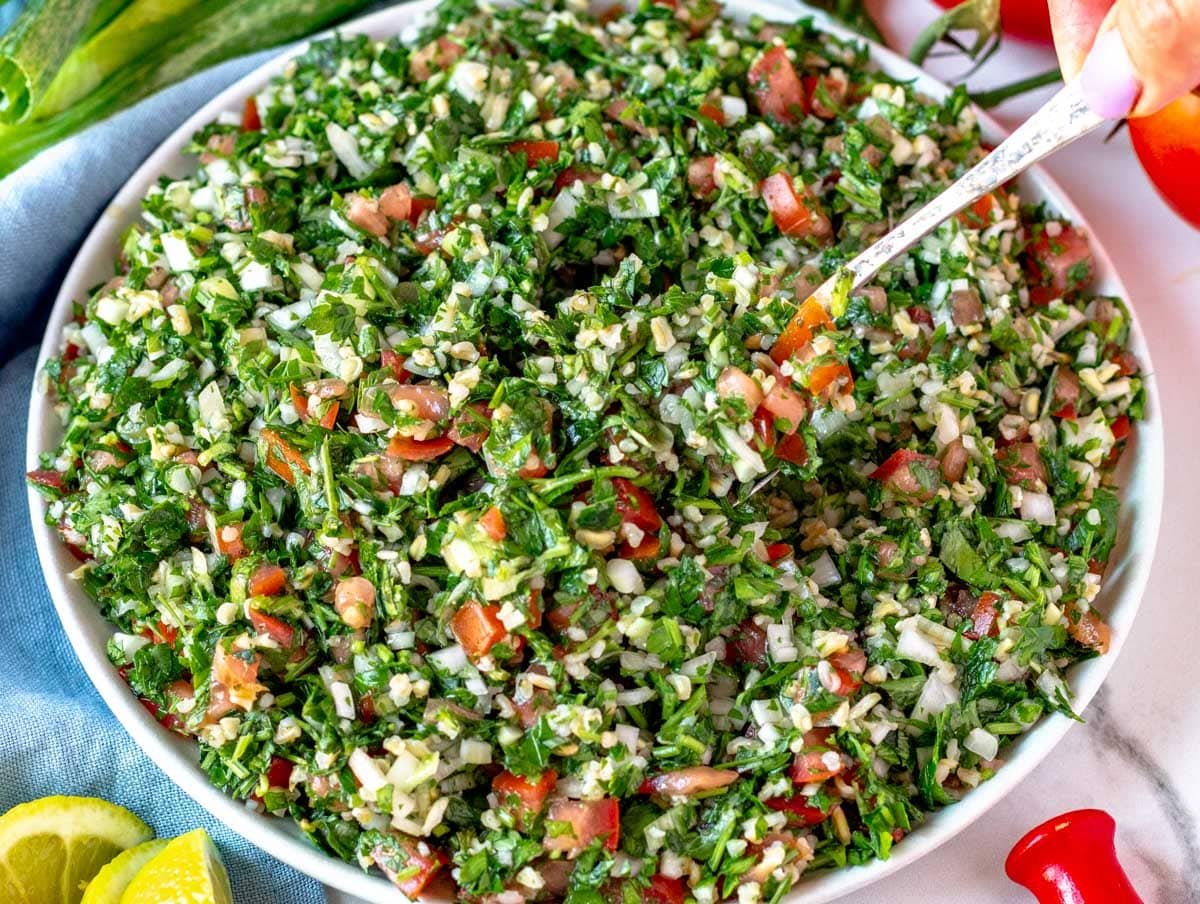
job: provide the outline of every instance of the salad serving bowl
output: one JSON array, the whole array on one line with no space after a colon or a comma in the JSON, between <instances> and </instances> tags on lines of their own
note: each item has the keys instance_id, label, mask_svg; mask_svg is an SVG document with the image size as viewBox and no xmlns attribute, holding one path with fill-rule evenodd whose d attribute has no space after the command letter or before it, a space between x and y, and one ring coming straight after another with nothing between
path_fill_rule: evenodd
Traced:
<instances>
[{"instance_id":1,"label":"salad serving bowl","mask_svg":"<svg viewBox=\"0 0 1200 904\"><path fill-rule=\"evenodd\" d=\"M111 629L92 601L68 575L78 565L45 520L43 499L31 489L29 502L37 550L56 609L80 661L113 712L151 758L187 793L224 823L277 858L331 886L372 901L403 901L403 895L381 876L366 873L315 848L290 822L257 813L212 786L197 764L195 743L164 730L136 699L105 656ZM1132 626L1147 579L1159 525L1163 488L1163 433L1153 367L1135 312L1129 344L1147 372L1145 416L1120 466L1122 502L1118 541L1097 606L1111 625L1114 640L1108 654L1079 663L1069 674L1076 710L1081 712L1100 687ZM145 161L111 203L83 245L58 294L40 353L39 370L59 348L61 331L72 315L72 303L85 297L89 288L111 276L111 259L121 231L136 218L141 197L162 172L179 175L195 164L182 153L194 131L220 114L239 110L245 97L260 90L296 54L295 50L284 53L229 87L187 120ZM1073 722L1067 716L1051 714L1010 748L1003 768L959 802L930 816L884 862L805 876L787 899L792 904L830 900L875 882L924 855L969 826L1043 761ZM369 15L344 26L343 31L383 38L403 32L434 6L434 0L418 0ZM51 398L35 385L31 397L27 447L28 468L37 468L40 454L53 446L61 431ZM730 4L731 15L783 20L812 15L820 27L846 39L862 40L814 11L769 0L743 0ZM1040 202L1086 228L1086 222L1052 179L1035 169L1020 180L1023 200ZM919 91L939 99L950 90L886 48L868 44L873 63L896 79L911 80ZM1093 240L1097 293L1128 297L1104 249ZM997 144L1003 134L997 123L981 115L984 141Z\"/></svg>"}]
</instances>

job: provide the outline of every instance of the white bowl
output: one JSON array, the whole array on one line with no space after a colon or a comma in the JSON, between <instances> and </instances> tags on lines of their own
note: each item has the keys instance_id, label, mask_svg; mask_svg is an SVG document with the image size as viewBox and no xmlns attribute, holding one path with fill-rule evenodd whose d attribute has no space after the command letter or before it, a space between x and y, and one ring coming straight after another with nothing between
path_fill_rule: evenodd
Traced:
<instances>
[{"instance_id":1,"label":"white bowl","mask_svg":"<svg viewBox=\"0 0 1200 904\"><path fill-rule=\"evenodd\" d=\"M164 730L138 702L106 658L105 649L111 630L90 599L67 575L78 565L43 520L44 500L32 489L28 497L37 549L51 595L67 634L88 675L118 719L149 756L190 796L233 830L272 855L328 885L375 902L406 901L389 882L317 850L290 821L257 814L212 786L197 764L197 744ZM1144 336L1135 314L1132 327L1132 348L1144 365L1147 388L1146 420L1136 426L1135 438L1124 457L1119 539L1098 604L1114 631L1110 653L1078 664L1069 675L1077 710L1082 710L1100 687L1131 628L1147 579L1159 527L1163 487L1163 430L1153 369ZM292 50L269 62L225 90L184 123L145 161L114 199L88 237L66 277L52 311L39 358L39 370L60 347L61 330L70 319L73 300L85 298L88 288L109 278L120 232L138 216L140 198L161 173L184 174L196 165L180 153L195 131L224 111L240 111L244 98L260 90L300 50ZM812 904L846 894L876 881L925 855L978 819L1045 759L1074 722L1054 713L1009 748L1008 761L994 777L969 793L964 800L931 816L897 847L889 860L806 877L787 899L790 904ZM435 0L419 0L359 18L340 30L380 38L393 36L435 6ZM49 399L35 388L31 396L27 443L28 469L38 468L38 454L53 447L62 431ZM753 14L784 21L811 13L822 27L839 36L862 40L817 12L767 0L734 0L731 13L739 17ZM872 58L885 73L914 82L922 92L938 99L949 89L888 49L870 44ZM1046 174L1035 169L1021 180L1023 198L1042 200L1071 220L1086 225L1077 209ZM1097 292L1129 298L1107 254L1092 238L1098 273ZM1005 135L993 120L981 115L984 139L995 144Z\"/></svg>"}]
</instances>

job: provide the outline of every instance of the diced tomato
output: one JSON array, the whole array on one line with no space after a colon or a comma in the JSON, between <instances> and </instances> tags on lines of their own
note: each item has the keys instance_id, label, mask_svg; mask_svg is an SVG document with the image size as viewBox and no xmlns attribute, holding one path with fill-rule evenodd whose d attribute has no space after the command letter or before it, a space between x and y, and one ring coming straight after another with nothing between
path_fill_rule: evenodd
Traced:
<instances>
[{"instance_id":1,"label":"diced tomato","mask_svg":"<svg viewBox=\"0 0 1200 904\"><path fill-rule=\"evenodd\" d=\"M492 787L502 806L512 810L519 828L529 817L535 817L542 812L547 797L554 790L557 780L557 774L552 770L547 770L535 779L529 779L504 770L493 779Z\"/></svg>"},{"instance_id":2,"label":"diced tomato","mask_svg":"<svg viewBox=\"0 0 1200 904\"><path fill-rule=\"evenodd\" d=\"M503 640L507 633L498 616L500 609L499 605L483 605L475 601L469 601L458 609L451 618L450 628L455 636L470 658L478 658L487 654L493 646Z\"/></svg>"},{"instance_id":3,"label":"diced tomato","mask_svg":"<svg viewBox=\"0 0 1200 904\"><path fill-rule=\"evenodd\" d=\"M740 775L735 771L728 769L719 769L708 766L693 766L662 773L645 779L639 787L639 793L651 795L656 794L668 796L689 796L725 787L737 781Z\"/></svg>"},{"instance_id":4,"label":"diced tomato","mask_svg":"<svg viewBox=\"0 0 1200 904\"><path fill-rule=\"evenodd\" d=\"M646 135L650 132L645 125L634 116L633 112L626 112L630 105L627 100L619 98L614 100L606 107L604 112L607 117L640 135Z\"/></svg>"},{"instance_id":5,"label":"diced tomato","mask_svg":"<svg viewBox=\"0 0 1200 904\"><path fill-rule=\"evenodd\" d=\"M1131 422L1129 417L1125 414L1120 414L1115 418L1110 426L1110 429L1115 439L1119 442L1127 439L1131 432Z\"/></svg>"},{"instance_id":6,"label":"diced tomato","mask_svg":"<svg viewBox=\"0 0 1200 904\"><path fill-rule=\"evenodd\" d=\"M793 553L793 547L787 543L775 543L766 546L766 554L769 562L775 562L781 559L785 558Z\"/></svg>"},{"instance_id":7,"label":"diced tomato","mask_svg":"<svg viewBox=\"0 0 1200 904\"><path fill-rule=\"evenodd\" d=\"M311 471L303 455L276 431L270 428L262 428L261 435L267 448L266 466L292 486L295 482L294 470L308 475Z\"/></svg>"},{"instance_id":8,"label":"diced tomato","mask_svg":"<svg viewBox=\"0 0 1200 904\"><path fill-rule=\"evenodd\" d=\"M846 100L848 86L843 80L827 75L806 76L801 79L807 112L824 119L835 119L838 115L839 109Z\"/></svg>"},{"instance_id":9,"label":"diced tomato","mask_svg":"<svg viewBox=\"0 0 1200 904\"><path fill-rule=\"evenodd\" d=\"M184 723L180 720L176 714L163 710L155 703L147 699L138 697L138 701L153 717L169 730L182 734L186 734Z\"/></svg>"},{"instance_id":10,"label":"diced tomato","mask_svg":"<svg viewBox=\"0 0 1200 904\"><path fill-rule=\"evenodd\" d=\"M687 174L688 185L694 195L701 198L707 197L717 190L715 179L715 156L704 156L693 159L689 164Z\"/></svg>"},{"instance_id":11,"label":"diced tomato","mask_svg":"<svg viewBox=\"0 0 1200 904\"><path fill-rule=\"evenodd\" d=\"M325 413L319 420L319 425L326 430L332 430L335 426L337 417L340 409L340 402L334 401L329 406Z\"/></svg>"},{"instance_id":12,"label":"diced tomato","mask_svg":"<svg viewBox=\"0 0 1200 904\"><path fill-rule=\"evenodd\" d=\"M900 449L895 452L878 467L868 475L870 479L879 481L895 493L922 501L927 501L936 495L937 486L940 482L940 465L934 457L906 449ZM917 469L927 476L924 481L918 477Z\"/></svg>"},{"instance_id":13,"label":"diced tomato","mask_svg":"<svg viewBox=\"0 0 1200 904\"><path fill-rule=\"evenodd\" d=\"M781 364L809 344L818 329L830 329L834 323L819 301L810 297L803 302L771 348L771 358L777 364Z\"/></svg>"},{"instance_id":14,"label":"diced tomato","mask_svg":"<svg viewBox=\"0 0 1200 904\"><path fill-rule=\"evenodd\" d=\"M250 577L247 590L250 596L276 596L285 589L287 577L283 568L275 564L262 564Z\"/></svg>"},{"instance_id":15,"label":"diced tomato","mask_svg":"<svg viewBox=\"0 0 1200 904\"><path fill-rule=\"evenodd\" d=\"M262 130L262 123L254 96L249 96L244 102L241 120L241 130L244 132L254 132Z\"/></svg>"},{"instance_id":16,"label":"diced tomato","mask_svg":"<svg viewBox=\"0 0 1200 904\"><path fill-rule=\"evenodd\" d=\"M1008 483L1026 487L1039 481L1044 485L1048 480L1048 475L1035 442L1020 442L1007 446L996 455L996 462L1004 473Z\"/></svg>"},{"instance_id":17,"label":"diced tomato","mask_svg":"<svg viewBox=\"0 0 1200 904\"><path fill-rule=\"evenodd\" d=\"M295 636L295 630L286 622L278 618L251 608L249 614L251 623L257 633L268 637L275 641L281 649L291 649Z\"/></svg>"},{"instance_id":18,"label":"diced tomato","mask_svg":"<svg viewBox=\"0 0 1200 904\"><path fill-rule=\"evenodd\" d=\"M1068 633L1076 642L1093 649L1102 654L1108 653L1111 643L1111 629L1103 619L1098 615L1094 609L1090 609L1085 613L1078 616L1069 616Z\"/></svg>"},{"instance_id":19,"label":"diced tomato","mask_svg":"<svg viewBox=\"0 0 1200 904\"><path fill-rule=\"evenodd\" d=\"M801 826L814 826L828 819L829 813L808 803L809 799L798 793L789 798L780 797L767 799L763 802L767 807L773 810L786 813L790 824Z\"/></svg>"},{"instance_id":20,"label":"diced tomato","mask_svg":"<svg viewBox=\"0 0 1200 904\"><path fill-rule=\"evenodd\" d=\"M604 838L604 847L611 851L616 851L619 841L620 810L618 800L613 797L593 801L557 800L550 805L547 822L565 824L565 831L559 832L548 831L543 843L546 850L567 852L569 856L575 856L586 848L597 838Z\"/></svg>"},{"instance_id":21,"label":"diced tomato","mask_svg":"<svg viewBox=\"0 0 1200 904\"><path fill-rule=\"evenodd\" d=\"M655 507L654 498L648 491L625 478L613 478L613 483L616 494L616 511L623 522L632 524L646 532L656 532L662 527L662 520Z\"/></svg>"},{"instance_id":22,"label":"diced tomato","mask_svg":"<svg viewBox=\"0 0 1200 904\"><path fill-rule=\"evenodd\" d=\"M409 899L417 899L425 890L439 870L449 863L449 859L445 853L431 846L426 842L398 836L395 840L395 847L400 849L399 856L395 856L393 845L378 845L372 852L372 858L392 883Z\"/></svg>"},{"instance_id":23,"label":"diced tomato","mask_svg":"<svg viewBox=\"0 0 1200 904\"><path fill-rule=\"evenodd\" d=\"M928 308L917 306L909 306L906 311L911 321L915 324L928 326L932 328L934 323L932 315Z\"/></svg>"},{"instance_id":24,"label":"diced tomato","mask_svg":"<svg viewBox=\"0 0 1200 904\"><path fill-rule=\"evenodd\" d=\"M289 393L294 408L301 421L307 420L308 414L308 402L307 397L300 388L293 384L289 384Z\"/></svg>"},{"instance_id":25,"label":"diced tomato","mask_svg":"<svg viewBox=\"0 0 1200 904\"><path fill-rule=\"evenodd\" d=\"M853 381L851 372L847 364L839 362L815 366L809 370L807 387L813 396L829 397L835 389L841 394L849 394L853 389Z\"/></svg>"},{"instance_id":26,"label":"diced tomato","mask_svg":"<svg viewBox=\"0 0 1200 904\"><path fill-rule=\"evenodd\" d=\"M956 218L967 228L980 229L990 224L993 218L993 211L1004 211L994 193L988 193L957 214Z\"/></svg>"},{"instance_id":27,"label":"diced tomato","mask_svg":"<svg viewBox=\"0 0 1200 904\"><path fill-rule=\"evenodd\" d=\"M726 121L724 110L716 105L707 102L701 104L698 109L698 115L707 119L720 126L724 126Z\"/></svg>"},{"instance_id":28,"label":"diced tomato","mask_svg":"<svg viewBox=\"0 0 1200 904\"><path fill-rule=\"evenodd\" d=\"M497 506L493 505L480 517L480 525L488 536L493 540L498 542L504 540L507 535L507 526L502 512Z\"/></svg>"},{"instance_id":29,"label":"diced tomato","mask_svg":"<svg viewBox=\"0 0 1200 904\"><path fill-rule=\"evenodd\" d=\"M765 664L767 641L765 629L760 626L751 618L747 618L734 627L733 631L726 640L726 661L758 665Z\"/></svg>"},{"instance_id":30,"label":"diced tomato","mask_svg":"<svg viewBox=\"0 0 1200 904\"><path fill-rule=\"evenodd\" d=\"M288 788L294 765L291 761L279 756L272 756L266 773L268 788L281 789Z\"/></svg>"},{"instance_id":31,"label":"diced tomato","mask_svg":"<svg viewBox=\"0 0 1200 904\"><path fill-rule=\"evenodd\" d=\"M384 349L381 353L381 367L390 371L394 379L400 383L407 383L411 378L412 374L403 367L407 358L391 349Z\"/></svg>"},{"instance_id":32,"label":"diced tomato","mask_svg":"<svg viewBox=\"0 0 1200 904\"><path fill-rule=\"evenodd\" d=\"M416 227L425 213L436 209L436 199L434 198L413 196L411 200L409 216L409 221L412 226Z\"/></svg>"},{"instance_id":33,"label":"diced tomato","mask_svg":"<svg viewBox=\"0 0 1200 904\"><path fill-rule=\"evenodd\" d=\"M762 115L772 118L785 125L796 124L808 111L803 86L788 56L785 48L781 46L771 46L749 68L748 79L750 88Z\"/></svg>"},{"instance_id":34,"label":"diced tomato","mask_svg":"<svg viewBox=\"0 0 1200 904\"><path fill-rule=\"evenodd\" d=\"M774 425L788 435L794 434L804 422L808 412L808 405L804 396L793 387L792 378L781 373L776 375L774 384L763 400L761 406L774 416Z\"/></svg>"},{"instance_id":35,"label":"diced tomato","mask_svg":"<svg viewBox=\"0 0 1200 904\"><path fill-rule=\"evenodd\" d=\"M454 443L464 447L475 453L479 452L489 433L489 423L492 412L485 402L478 401L469 404L454 420L446 434Z\"/></svg>"},{"instance_id":36,"label":"diced tomato","mask_svg":"<svg viewBox=\"0 0 1200 904\"><path fill-rule=\"evenodd\" d=\"M520 141L509 144L508 148L509 152L515 155L525 153L527 166L533 168L543 161L557 162L559 154L559 142L550 140L537 140L535 141Z\"/></svg>"},{"instance_id":37,"label":"diced tomato","mask_svg":"<svg viewBox=\"0 0 1200 904\"><path fill-rule=\"evenodd\" d=\"M830 751L807 751L797 755L791 768L790 774L793 782L798 785L824 781L840 773L844 767L839 761L833 769L825 762L824 755Z\"/></svg>"},{"instance_id":38,"label":"diced tomato","mask_svg":"<svg viewBox=\"0 0 1200 904\"><path fill-rule=\"evenodd\" d=\"M59 471L50 469L43 469L41 470L34 470L27 473L27 479L35 485L48 488L53 489L61 493L65 491L65 485L62 474Z\"/></svg>"},{"instance_id":39,"label":"diced tomato","mask_svg":"<svg viewBox=\"0 0 1200 904\"><path fill-rule=\"evenodd\" d=\"M426 461L435 459L449 452L456 445L448 435L427 440L417 440L397 434L392 437L385 452L388 456L408 461Z\"/></svg>"},{"instance_id":40,"label":"diced tomato","mask_svg":"<svg viewBox=\"0 0 1200 904\"><path fill-rule=\"evenodd\" d=\"M1000 599L998 595L989 591L985 591L976 602L970 617L973 627L964 632L965 637L975 640L985 636L996 636L999 632L999 627L996 620L998 614L996 604Z\"/></svg>"},{"instance_id":41,"label":"diced tomato","mask_svg":"<svg viewBox=\"0 0 1200 904\"><path fill-rule=\"evenodd\" d=\"M1066 296L1079 289L1086 288L1094 278L1095 266L1087 237L1075 227L1063 226L1061 232L1052 238L1044 229L1026 251L1026 261L1031 282L1030 299L1035 304L1044 304L1056 298Z\"/></svg>"},{"instance_id":42,"label":"diced tomato","mask_svg":"<svg viewBox=\"0 0 1200 904\"><path fill-rule=\"evenodd\" d=\"M785 437L778 442L774 449L774 454L778 459L802 466L806 463L808 458L807 445L802 435L798 433L794 433Z\"/></svg>"},{"instance_id":43,"label":"diced tomato","mask_svg":"<svg viewBox=\"0 0 1200 904\"><path fill-rule=\"evenodd\" d=\"M587 184L596 182L601 176L597 173L577 169L574 167L567 167L557 177L555 183L555 189L560 191L571 186L577 181L581 181Z\"/></svg>"},{"instance_id":44,"label":"diced tomato","mask_svg":"<svg viewBox=\"0 0 1200 904\"><path fill-rule=\"evenodd\" d=\"M791 176L783 172L777 172L763 181L759 186L765 203L776 225L783 234L795 237L819 236L828 234L830 223L814 204L797 193Z\"/></svg>"},{"instance_id":45,"label":"diced tomato","mask_svg":"<svg viewBox=\"0 0 1200 904\"><path fill-rule=\"evenodd\" d=\"M1062 420L1073 421L1078 417L1076 409L1073 404L1067 404L1057 410L1051 413L1051 417Z\"/></svg>"},{"instance_id":46,"label":"diced tomato","mask_svg":"<svg viewBox=\"0 0 1200 904\"><path fill-rule=\"evenodd\" d=\"M146 627L140 632L141 636L154 643L163 643L168 646L173 647L178 636L178 629L162 620L160 620L152 627Z\"/></svg>"},{"instance_id":47,"label":"diced tomato","mask_svg":"<svg viewBox=\"0 0 1200 904\"><path fill-rule=\"evenodd\" d=\"M647 904L684 904L687 897L687 885L682 878L671 878L660 873L651 877L649 884L641 896L641 900Z\"/></svg>"},{"instance_id":48,"label":"diced tomato","mask_svg":"<svg viewBox=\"0 0 1200 904\"><path fill-rule=\"evenodd\" d=\"M755 439L760 451L774 449L776 442L776 437L774 427L774 417L770 412L760 406L753 415L753 424Z\"/></svg>"},{"instance_id":49,"label":"diced tomato","mask_svg":"<svg viewBox=\"0 0 1200 904\"><path fill-rule=\"evenodd\" d=\"M536 451L531 451L528 456L526 462L517 472L518 476L523 479L535 479L543 477L550 472L545 463Z\"/></svg>"},{"instance_id":50,"label":"diced tomato","mask_svg":"<svg viewBox=\"0 0 1200 904\"><path fill-rule=\"evenodd\" d=\"M216 534L218 551L233 560L239 558L247 552L242 539L244 524L237 523L223 525L217 528Z\"/></svg>"},{"instance_id":51,"label":"diced tomato","mask_svg":"<svg viewBox=\"0 0 1200 904\"><path fill-rule=\"evenodd\" d=\"M865 652L859 648L834 654L828 658L837 678L838 686L832 692L842 696L849 696L855 693L862 685L862 674L865 670L867 661Z\"/></svg>"}]
</instances>

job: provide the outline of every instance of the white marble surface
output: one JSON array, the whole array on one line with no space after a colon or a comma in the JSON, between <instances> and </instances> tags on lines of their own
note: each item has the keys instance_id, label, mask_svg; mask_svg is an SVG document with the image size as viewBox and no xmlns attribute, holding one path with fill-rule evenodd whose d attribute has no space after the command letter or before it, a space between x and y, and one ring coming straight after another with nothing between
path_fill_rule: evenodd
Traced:
<instances>
[{"instance_id":1,"label":"white marble surface","mask_svg":"<svg viewBox=\"0 0 1200 904\"><path fill-rule=\"evenodd\" d=\"M1013 843L1032 826L1062 811L1097 806L1112 813L1118 824L1118 848L1126 868L1147 904L1200 903L1200 683L1190 669L1200 658L1200 545L1196 540L1200 484L1200 236L1162 203L1140 170L1125 133L1107 143L1097 134L1060 153L1046 165L1084 212L1096 234L1109 251L1132 296L1149 339L1165 414L1167 472L1164 517L1152 575L1135 628L1104 688L1085 713L1086 723L1072 729L1039 771L960 836L910 868L839 903L938 904L942 902L1028 903L1031 897L1004 877L1003 861ZM969 82L974 87L994 87L1047 69L1054 63L1052 50L1011 42ZM873 0L891 47L906 49L935 8L925 0ZM1009 128L1019 122L1050 94L1045 90L1010 102L994 112ZM953 79L967 69L961 60L938 60L930 68L944 78ZM331 890L329 904L356 904Z\"/></svg>"}]
</instances>

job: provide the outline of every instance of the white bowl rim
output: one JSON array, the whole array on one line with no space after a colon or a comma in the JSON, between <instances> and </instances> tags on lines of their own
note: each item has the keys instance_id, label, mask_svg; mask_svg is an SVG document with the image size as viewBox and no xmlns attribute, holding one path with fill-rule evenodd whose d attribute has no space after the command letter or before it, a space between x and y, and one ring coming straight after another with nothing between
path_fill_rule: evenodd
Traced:
<instances>
[{"instance_id":1,"label":"white bowl rim","mask_svg":"<svg viewBox=\"0 0 1200 904\"><path fill-rule=\"evenodd\" d=\"M196 763L195 743L164 731L130 692L106 658L105 642L111 631L88 596L66 576L76 565L45 521L43 498L30 487L28 495L35 544L53 602L75 652L101 696L139 746L171 779L214 817L264 851L330 887L372 901L407 901L388 881L318 850L289 821L258 814L211 785ZM1070 679L1079 713L1097 692L1129 634L1149 575L1162 512L1164 457L1162 415L1152 363L1143 331L1131 303L1131 347L1142 362L1146 380L1145 420L1140 422L1123 464L1121 532L1101 598L1110 614L1114 642L1108 654L1077 664ZM134 173L105 209L80 249L56 297L39 354L37 374L57 350L75 298L82 298L111 262L118 232L135 219L144 190L164 172L194 169L194 162L179 155L193 133L220 113L239 110L243 99L259 90L312 41L330 35L328 31L271 59L222 91L175 130ZM811 875L786 897L787 904L815 904L842 896L877 881L928 854L978 819L1046 758L1074 721L1052 713L1010 747L1010 758L996 774L956 804L931 815L884 861ZM774 0L731 0L726 11L733 16L758 14L778 22L811 17L821 29L868 46L873 62L893 77L912 81L922 93L941 99L950 89L899 55L848 30L818 10ZM437 0L413 0L352 20L337 29L344 34L364 33L376 38L397 34L435 6ZM28 470L39 467L39 456L62 432L52 405L36 379L31 390L26 457ZM1087 223L1059 185L1038 167L1021 178L1023 196L1042 200L1077 224ZM1097 291L1130 300L1108 254L1092 235L1091 244L1098 270ZM995 143L1007 134L994 119L979 113L984 139Z\"/></svg>"}]
</instances>

